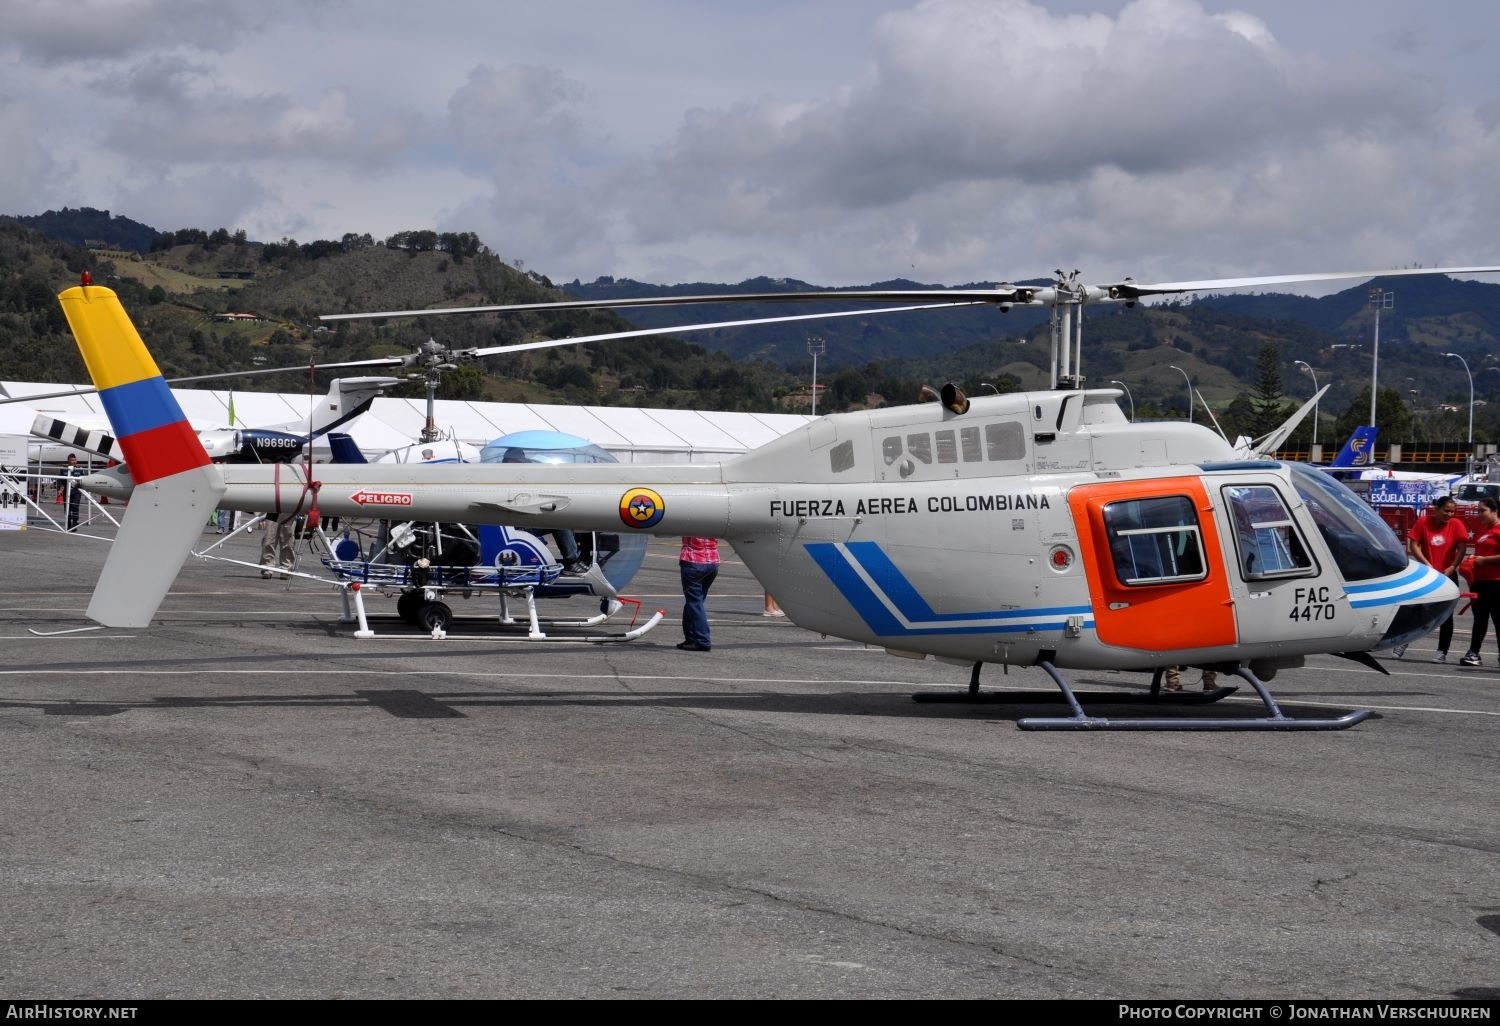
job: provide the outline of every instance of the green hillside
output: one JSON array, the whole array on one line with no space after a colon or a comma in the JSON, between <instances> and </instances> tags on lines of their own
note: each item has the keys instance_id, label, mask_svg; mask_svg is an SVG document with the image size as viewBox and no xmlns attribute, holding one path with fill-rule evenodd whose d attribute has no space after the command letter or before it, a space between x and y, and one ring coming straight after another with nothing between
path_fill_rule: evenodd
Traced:
<instances>
[{"instance_id":1,"label":"green hillside","mask_svg":"<svg viewBox=\"0 0 1500 1026\"><path fill-rule=\"evenodd\" d=\"M760 303L630 312L630 322L603 311L369 320L322 328L318 314L546 301L569 298L543 275L506 266L472 234L410 231L382 240L349 233L338 240L255 242L224 229L154 232L145 248L85 249L0 218L0 379L78 381L83 374L54 299L86 267L120 292L169 378L261 367L317 365L411 352L430 337L459 349L622 330L784 314L787 308ZM1045 311L986 307L714 330L679 341L660 336L490 358L445 376L445 397L744 410L807 410L813 337L827 345L819 366L823 411L913 400L921 384L957 381L973 390L1047 387L1051 343ZM1254 429L1248 398L1259 393L1263 411L1293 407L1313 392L1303 361L1331 388L1320 408L1326 441L1338 417L1368 406L1372 320L1364 285L1328 297L1226 296L1132 308L1089 307L1082 370L1091 386L1124 381L1139 416L1183 416L1188 400L1187 376L1229 433ZM1426 439L1458 439L1466 432L1468 381L1452 352L1464 356L1475 376L1477 437L1494 438L1500 399L1500 285L1405 277L1380 283L1400 297L1383 317L1379 380L1387 401ZM566 292L591 298L817 289L814 285L780 279L656 286L620 279L570 283ZM76 231L84 215L90 231L129 220L86 209L31 220ZM305 390L308 376L303 370L281 377L227 381L224 386ZM919 282L893 281L871 288L927 289ZM252 314L255 320L222 324L217 315Z\"/></svg>"}]
</instances>

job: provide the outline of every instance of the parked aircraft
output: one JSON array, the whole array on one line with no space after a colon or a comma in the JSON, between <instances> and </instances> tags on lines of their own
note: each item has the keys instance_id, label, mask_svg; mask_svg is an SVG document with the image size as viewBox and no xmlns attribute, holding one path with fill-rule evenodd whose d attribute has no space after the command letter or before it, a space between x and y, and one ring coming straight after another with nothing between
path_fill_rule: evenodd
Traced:
<instances>
[{"instance_id":1,"label":"parked aircraft","mask_svg":"<svg viewBox=\"0 0 1500 1026\"><path fill-rule=\"evenodd\" d=\"M401 381L391 377L352 377L332 380L327 394L314 404L307 420L254 427L233 424L197 431L197 437L211 460L258 463L285 462L299 456L308 442L351 422L368 408L384 389ZM85 453L105 459L122 460L123 453L104 423L84 417L62 417L40 412L32 423L31 434L38 441L31 443L29 455L33 463L62 464L69 453Z\"/></svg>"},{"instance_id":2,"label":"parked aircraft","mask_svg":"<svg viewBox=\"0 0 1500 1026\"><path fill-rule=\"evenodd\" d=\"M160 603L208 510L217 505L248 511L320 508L327 515L371 514L427 520L713 536L727 539L792 620L807 629L885 647L894 654L942 659L972 666L968 697L977 699L983 663L1040 667L1058 685L1073 715L1022 720L1030 727L1185 729L1338 729L1369 715L1306 719L1285 716L1262 682L1313 653L1335 653L1377 667L1369 652L1413 640L1447 617L1459 595L1452 581L1410 558L1387 526L1341 483L1310 467L1267 460L1239 461L1228 443L1201 426L1185 423L1130 424L1118 406L1119 390L1081 388L1081 318L1086 303L1355 274L1092 286L1060 272L1054 285L900 295L912 303L1047 304L1054 310L1054 390L970 399L950 384L919 405L827 416L722 465L514 464L214 466L194 436L113 292L87 284L62 293L63 308L125 451L128 467L85 478L85 488L132 500L87 612L104 626L145 627ZM1116 719L1086 715L1062 669L1158 669L1190 664L1235 674L1256 689L1267 709L1264 717ZM897 294L854 293L849 301L891 301Z\"/></svg>"}]
</instances>

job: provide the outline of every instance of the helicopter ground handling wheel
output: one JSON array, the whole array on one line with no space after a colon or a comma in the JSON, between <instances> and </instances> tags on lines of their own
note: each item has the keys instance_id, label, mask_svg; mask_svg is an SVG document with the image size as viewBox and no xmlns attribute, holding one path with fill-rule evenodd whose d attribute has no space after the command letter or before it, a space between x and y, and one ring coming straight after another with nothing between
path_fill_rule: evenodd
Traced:
<instances>
[{"instance_id":1,"label":"helicopter ground handling wheel","mask_svg":"<svg viewBox=\"0 0 1500 1026\"><path fill-rule=\"evenodd\" d=\"M453 614L451 608L445 603L438 601L426 601L417 609L414 620L416 625L426 631L433 631L446 633L453 621Z\"/></svg>"},{"instance_id":2,"label":"helicopter ground handling wheel","mask_svg":"<svg viewBox=\"0 0 1500 1026\"><path fill-rule=\"evenodd\" d=\"M422 591L418 589L404 592L397 598L397 612L403 621L414 625L418 623L417 617L421 608L427 601Z\"/></svg>"}]
</instances>

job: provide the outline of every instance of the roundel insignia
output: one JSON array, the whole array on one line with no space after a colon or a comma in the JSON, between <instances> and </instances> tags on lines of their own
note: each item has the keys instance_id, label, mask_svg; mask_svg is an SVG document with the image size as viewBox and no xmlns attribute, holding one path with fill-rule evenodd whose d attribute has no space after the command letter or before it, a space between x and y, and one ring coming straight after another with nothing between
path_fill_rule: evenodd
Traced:
<instances>
[{"instance_id":1,"label":"roundel insignia","mask_svg":"<svg viewBox=\"0 0 1500 1026\"><path fill-rule=\"evenodd\" d=\"M637 487L629 490L621 497L619 509L621 519L624 524L633 528L646 528L654 526L662 520L665 510L665 504L661 495L655 491L647 488Z\"/></svg>"}]
</instances>

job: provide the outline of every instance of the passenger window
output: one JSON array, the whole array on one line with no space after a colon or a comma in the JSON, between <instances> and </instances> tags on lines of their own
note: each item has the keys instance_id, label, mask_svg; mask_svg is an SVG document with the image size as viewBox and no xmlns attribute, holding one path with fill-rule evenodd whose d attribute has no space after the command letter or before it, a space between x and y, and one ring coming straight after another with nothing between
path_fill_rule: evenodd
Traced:
<instances>
[{"instance_id":1,"label":"passenger window","mask_svg":"<svg viewBox=\"0 0 1500 1026\"><path fill-rule=\"evenodd\" d=\"M882 443L882 455L885 465L889 466L902 456L902 439L898 436L892 436L884 439Z\"/></svg>"},{"instance_id":2,"label":"passenger window","mask_svg":"<svg viewBox=\"0 0 1500 1026\"><path fill-rule=\"evenodd\" d=\"M1191 500L1186 495L1112 502L1104 507L1103 514L1117 579L1122 584L1130 586L1155 585L1205 579L1207 574L1197 515Z\"/></svg>"},{"instance_id":3,"label":"passenger window","mask_svg":"<svg viewBox=\"0 0 1500 1026\"><path fill-rule=\"evenodd\" d=\"M1002 423L985 425L985 431L988 459L992 461L1007 461L1024 459L1025 453L1025 437L1023 427L1017 422Z\"/></svg>"},{"instance_id":4,"label":"passenger window","mask_svg":"<svg viewBox=\"0 0 1500 1026\"><path fill-rule=\"evenodd\" d=\"M979 427L967 427L962 429L959 434L963 462L978 462L983 460Z\"/></svg>"},{"instance_id":5,"label":"passenger window","mask_svg":"<svg viewBox=\"0 0 1500 1026\"><path fill-rule=\"evenodd\" d=\"M936 444L937 461L941 464L951 464L957 462L957 450L954 430L937 431L935 436Z\"/></svg>"},{"instance_id":6,"label":"passenger window","mask_svg":"<svg viewBox=\"0 0 1500 1026\"><path fill-rule=\"evenodd\" d=\"M1245 580L1306 576L1316 574L1316 568L1290 514L1277 490L1269 486L1226 486L1223 492L1234 529L1241 571Z\"/></svg>"},{"instance_id":7,"label":"passenger window","mask_svg":"<svg viewBox=\"0 0 1500 1026\"><path fill-rule=\"evenodd\" d=\"M906 439L907 449L910 456L924 464L930 464L932 460L931 439L929 435L923 434L909 434Z\"/></svg>"},{"instance_id":8,"label":"passenger window","mask_svg":"<svg viewBox=\"0 0 1500 1026\"><path fill-rule=\"evenodd\" d=\"M854 467L853 440L847 440L835 446L830 451L830 460L832 473L840 473Z\"/></svg>"}]
</instances>

